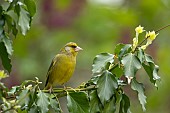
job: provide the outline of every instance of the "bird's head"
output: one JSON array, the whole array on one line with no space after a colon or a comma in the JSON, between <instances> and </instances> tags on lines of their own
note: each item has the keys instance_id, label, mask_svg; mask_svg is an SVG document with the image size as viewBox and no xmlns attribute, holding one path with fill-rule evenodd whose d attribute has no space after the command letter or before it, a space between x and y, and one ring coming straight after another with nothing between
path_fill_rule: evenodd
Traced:
<instances>
[{"instance_id":1,"label":"bird's head","mask_svg":"<svg viewBox=\"0 0 170 113\"><path fill-rule=\"evenodd\" d=\"M83 49L79 47L76 43L72 42L68 42L70 43L67 43L61 51L66 53L69 54L77 55L78 51L84 50Z\"/></svg>"}]
</instances>

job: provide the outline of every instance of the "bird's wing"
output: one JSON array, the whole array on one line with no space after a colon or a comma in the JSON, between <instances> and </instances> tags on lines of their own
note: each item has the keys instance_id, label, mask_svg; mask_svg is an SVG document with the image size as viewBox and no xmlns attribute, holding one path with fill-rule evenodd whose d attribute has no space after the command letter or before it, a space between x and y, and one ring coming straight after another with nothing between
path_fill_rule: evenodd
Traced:
<instances>
[{"instance_id":1,"label":"bird's wing","mask_svg":"<svg viewBox=\"0 0 170 113\"><path fill-rule=\"evenodd\" d=\"M45 86L47 86L49 80L49 76L51 72L53 69L52 69L54 66L58 61L60 55L58 53L53 59L51 63L47 73L47 77Z\"/></svg>"}]
</instances>

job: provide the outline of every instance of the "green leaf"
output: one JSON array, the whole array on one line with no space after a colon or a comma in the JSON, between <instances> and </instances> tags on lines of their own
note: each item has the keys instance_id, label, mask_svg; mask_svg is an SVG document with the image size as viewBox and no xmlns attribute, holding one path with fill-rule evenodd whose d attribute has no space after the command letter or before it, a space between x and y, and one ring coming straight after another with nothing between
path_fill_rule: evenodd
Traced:
<instances>
[{"instance_id":1,"label":"green leaf","mask_svg":"<svg viewBox=\"0 0 170 113\"><path fill-rule=\"evenodd\" d=\"M24 91L23 89L17 98L19 105L21 105L21 107L27 107L29 103L30 100L29 96L30 94L28 89L24 89Z\"/></svg>"},{"instance_id":2,"label":"green leaf","mask_svg":"<svg viewBox=\"0 0 170 113\"><path fill-rule=\"evenodd\" d=\"M4 14L5 20L8 26L8 32L12 31L13 35L16 36L18 32L17 28L16 27L16 23L12 18L10 15L6 14Z\"/></svg>"},{"instance_id":3,"label":"green leaf","mask_svg":"<svg viewBox=\"0 0 170 113\"><path fill-rule=\"evenodd\" d=\"M31 17L33 17L36 12L36 5L34 1L35 0L24 0L24 2L27 7L27 9Z\"/></svg>"},{"instance_id":4,"label":"green leaf","mask_svg":"<svg viewBox=\"0 0 170 113\"><path fill-rule=\"evenodd\" d=\"M4 70L0 70L0 80L9 76L9 75L4 72Z\"/></svg>"},{"instance_id":5,"label":"green leaf","mask_svg":"<svg viewBox=\"0 0 170 113\"><path fill-rule=\"evenodd\" d=\"M13 95L21 89L21 87L19 86L13 86L8 93L9 96Z\"/></svg>"},{"instance_id":6,"label":"green leaf","mask_svg":"<svg viewBox=\"0 0 170 113\"><path fill-rule=\"evenodd\" d=\"M157 87L156 81L160 79L159 74L158 76L159 66L155 64L153 59L150 55L146 54L145 55L145 62L142 64L149 77L151 82Z\"/></svg>"},{"instance_id":7,"label":"green leaf","mask_svg":"<svg viewBox=\"0 0 170 113\"><path fill-rule=\"evenodd\" d=\"M154 63L154 61L152 57L150 55L146 54L145 55L145 61L147 62Z\"/></svg>"},{"instance_id":8,"label":"green leaf","mask_svg":"<svg viewBox=\"0 0 170 113\"><path fill-rule=\"evenodd\" d=\"M12 55L13 51L12 46L12 39L11 41L8 37L4 36L6 37L2 38L2 42L4 42L6 49L9 55Z\"/></svg>"},{"instance_id":9,"label":"green leaf","mask_svg":"<svg viewBox=\"0 0 170 113\"><path fill-rule=\"evenodd\" d=\"M122 49L125 45L125 44L120 43L116 45L114 52L114 54L118 56Z\"/></svg>"},{"instance_id":10,"label":"green leaf","mask_svg":"<svg viewBox=\"0 0 170 113\"><path fill-rule=\"evenodd\" d=\"M89 95L90 99L90 113L97 113L101 112L102 106L102 105L99 98L97 94L97 92L98 91L94 90L90 92L90 97Z\"/></svg>"},{"instance_id":11,"label":"green leaf","mask_svg":"<svg viewBox=\"0 0 170 113\"><path fill-rule=\"evenodd\" d=\"M144 61L145 55L143 49L139 48L138 47L137 56L141 63L145 62Z\"/></svg>"},{"instance_id":12,"label":"green leaf","mask_svg":"<svg viewBox=\"0 0 170 113\"><path fill-rule=\"evenodd\" d=\"M100 77L97 83L97 89L98 97L99 97L102 104L105 105L106 101L107 101L112 97L115 92L115 91L118 87L118 85L117 80L116 80L114 75L110 72L106 70Z\"/></svg>"},{"instance_id":13,"label":"green leaf","mask_svg":"<svg viewBox=\"0 0 170 113\"><path fill-rule=\"evenodd\" d=\"M8 26L8 32L10 32L12 28L12 24L13 24L11 16L7 15L9 14L4 14L4 17L6 22Z\"/></svg>"},{"instance_id":14,"label":"green leaf","mask_svg":"<svg viewBox=\"0 0 170 113\"><path fill-rule=\"evenodd\" d=\"M34 105L33 105L29 111L27 112L30 113L39 113L39 112L38 109L39 111L38 106Z\"/></svg>"},{"instance_id":15,"label":"green leaf","mask_svg":"<svg viewBox=\"0 0 170 113\"><path fill-rule=\"evenodd\" d=\"M116 100L114 96L106 103L106 105L104 107L103 113L115 113L116 109Z\"/></svg>"},{"instance_id":16,"label":"green leaf","mask_svg":"<svg viewBox=\"0 0 170 113\"><path fill-rule=\"evenodd\" d=\"M11 60L8 56L8 53L6 48L3 42L0 42L0 55L2 62L4 68L9 72L11 72L12 65L11 64Z\"/></svg>"},{"instance_id":17,"label":"green leaf","mask_svg":"<svg viewBox=\"0 0 170 113\"><path fill-rule=\"evenodd\" d=\"M4 30L5 20L1 15L0 13L0 43L1 41L1 40L4 36Z\"/></svg>"},{"instance_id":18,"label":"green leaf","mask_svg":"<svg viewBox=\"0 0 170 113\"><path fill-rule=\"evenodd\" d=\"M92 76L92 77L86 84L86 86L95 85L96 85L98 80L99 80L99 76L101 75L94 75L96 76Z\"/></svg>"},{"instance_id":19,"label":"green leaf","mask_svg":"<svg viewBox=\"0 0 170 113\"><path fill-rule=\"evenodd\" d=\"M26 35L27 32L30 28L30 19L29 14L25 9L20 6L18 10L20 9L19 16L18 25L20 26L22 34L25 35ZM18 12L18 11L17 10L17 12Z\"/></svg>"},{"instance_id":20,"label":"green leaf","mask_svg":"<svg viewBox=\"0 0 170 113\"><path fill-rule=\"evenodd\" d=\"M124 94L122 94L122 97L120 102L119 113L131 113L130 108L130 101L128 97L129 96L127 96Z\"/></svg>"},{"instance_id":21,"label":"green leaf","mask_svg":"<svg viewBox=\"0 0 170 113\"><path fill-rule=\"evenodd\" d=\"M120 78L123 74L123 70L121 66L120 68L118 64L114 69L111 69L112 74L116 75L116 77Z\"/></svg>"},{"instance_id":22,"label":"green leaf","mask_svg":"<svg viewBox=\"0 0 170 113\"><path fill-rule=\"evenodd\" d=\"M67 106L70 113L89 113L89 104L87 94L84 92L76 92L72 93L68 93L67 98L67 103L68 101Z\"/></svg>"},{"instance_id":23,"label":"green leaf","mask_svg":"<svg viewBox=\"0 0 170 113\"><path fill-rule=\"evenodd\" d=\"M7 11L9 11L13 9L16 4L17 4L18 0L12 0L12 2L10 2L10 4L8 8L7 7Z\"/></svg>"},{"instance_id":24,"label":"green leaf","mask_svg":"<svg viewBox=\"0 0 170 113\"><path fill-rule=\"evenodd\" d=\"M141 64L139 60L134 54L130 53L128 54L127 55L123 57L121 61L124 66L124 73L127 78L130 77L134 77L138 69L139 70L141 68Z\"/></svg>"},{"instance_id":25,"label":"green leaf","mask_svg":"<svg viewBox=\"0 0 170 113\"><path fill-rule=\"evenodd\" d=\"M17 109L17 113L28 113L27 110L25 110Z\"/></svg>"},{"instance_id":26,"label":"green leaf","mask_svg":"<svg viewBox=\"0 0 170 113\"><path fill-rule=\"evenodd\" d=\"M50 106L56 111L54 112L61 113L61 111L58 100L56 99L54 99L50 98Z\"/></svg>"},{"instance_id":27,"label":"green leaf","mask_svg":"<svg viewBox=\"0 0 170 113\"><path fill-rule=\"evenodd\" d=\"M48 107L50 103L48 97L45 93L40 90L39 91L39 92L37 96L38 96L37 105L40 109L40 112L43 113L47 113L49 109Z\"/></svg>"},{"instance_id":28,"label":"green leaf","mask_svg":"<svg viewBox=\"0 0 170 113\"><path fill-rule=\"evenodd\" d=\"M93 61L93 65L91 66L93 67L92 72L95 73L101 73L105 68L108 63L113 63L114 61L114 55L109 53L102 53L98 55L97 55Z\"/></svg>"},{"instance_id":29,"label":"green leaf","mask_svg":"<svg viewBox=\"0 0 170 113\"><path fill-rule=\"evenodd\" d=\"M127 45L124 45L122 49L120 51L118 55L119 59L120 60L121 60L123 56L131 51L131 46L133 45L129 44L125 44Z\"/></svg>"},{"instance_id":30,"label":"green leaf","mask_svg":"<svg viewBox=\"0 0 170 113\"><path fill-rule=\"evenodd\" d=\"M135 78L132 80L131 87L132 89L138 92L138 98L140 102L140 103L142 106L143 111L146 111L145 105L146 103L146 96L144 94L144 87L142 83L138 83Z\"/></svg>"},{"instance_id":31,"label":"green leaf","mask_svg":"<svg viewBox=\"0 0 170 113\"><path fill-rule=\"evenodd\" d=\"M159 75L158 74L159 66L156 65L152 63L147 63L150 65L144 64L142 64L149 77L151 82L157 87L156 82L156 81L160 79Z\"/></svg>"}]
</instances>

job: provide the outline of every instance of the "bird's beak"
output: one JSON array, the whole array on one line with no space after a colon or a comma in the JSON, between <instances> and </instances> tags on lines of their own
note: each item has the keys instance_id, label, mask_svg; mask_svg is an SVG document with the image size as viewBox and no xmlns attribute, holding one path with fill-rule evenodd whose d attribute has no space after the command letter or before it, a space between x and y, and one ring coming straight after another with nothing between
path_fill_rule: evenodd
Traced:
<instances>
[{"instance_id":1,"label":"bird's beak","mask_svg":"<svg viewBox=\"0 0 170 113\"><path fill-rule=\"evenodd\" d=\"M78 46L75 48L76 53L77 52L83 50L83 49Z\"/></svg>"}]
</instances>

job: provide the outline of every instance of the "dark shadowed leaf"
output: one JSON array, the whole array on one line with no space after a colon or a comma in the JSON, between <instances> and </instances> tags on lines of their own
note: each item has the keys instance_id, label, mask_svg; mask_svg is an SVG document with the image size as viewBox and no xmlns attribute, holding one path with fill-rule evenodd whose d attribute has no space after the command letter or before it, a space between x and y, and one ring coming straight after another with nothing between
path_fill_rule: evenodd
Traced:
<instances>
[{"instance_id":1,"label":"dark shadowed leaf","mask_svg":"<svg viewBox=\"0 0 170 113\"><path fill-rule=\"evenodd\" d=\"M99 98L97 94L97 91L95 90L90 92L90 97L89 95L90 99L90 113L97 113L101 112L102 106L102 105Z\"/></svg>"},{"instance_id":2,"label":"dark shadowed leaf","mask_svg":"<svg viewBox=\"0 0 170 113\"><path fill-rule=\"evenodd\" d=\"M129 96L127 96L124 94L122 94L122 97L120 102L119 113L131 113L130 108L130 101L128 97Z\"/></svg>"},{"instance_id":3,"label":"dark shadowed leaf","mask_svg":"<svg viewBox=\"0 0 170 113\"><path fill-rule=\"evenodd\" d=\"M124 66L124 73L127 78L130 77L134 77L138 69L139 70L141 68L141 64L139 60L134 54L130 53L128 54L127 55L123 57L121 61Z\"/></svg>"},{"instance_id":4,"label":"dark shadowed leaf","mask_svg":"<svg viewBox=\"0 0 170 113\"><path fill-rule=\"evenodd\" d=\"M4 43L2 42L0 42L0 55L2 62L4 68L9 72L11 72L12 65L11 64L11 59L9 58L7 50Z\"/></svg>"},{"instance_id":5,"label":"dark shadowed leaf","mask_svg":"<svg viewBox=\"0 0 170 113\"><path fill-rule=\"evenodd\" d=\"M106 105L104 107L103 113L115 113L116 109L116 100L114 96L106 103Z\"/></svg>"},{"instance_id":6,"label":"dark shadowed leaf","mask_svg":"<svg viewBox=\"0 0 170 113\"><path fill-rule=\"evenodd\" d=\"M108 101L113 95L114 94L116 89L117 89L118 85L117 80L116 80L114 75L110 72L106 70L99 78L98 82L97 83L97 90L98 96L100 99L102 104L105 105L106 101Z\"/></svg>"},{"instance_id":7,"label":"dark shadowed leaf","mask_svg":"<svg viewBox=\"0 0 170 113\"><path fill-rule=\"evenodd\" d=\"M120 78L123 74L123 70L121 66L120 68L118 64L117 66L109 71L113 72L111 73L117 76L116 77Z\"/></svg>"},{"instance_id":8,"label":"dark shadowed leaf","mask_svg":"<svg viewBox=\"0 0 170 113\"><path fill-rule=\"evenodd\" d=\"M37 105L40 109L41 113L47 113L49 109L48 107L50 103L49 100L48 96L43 92L40 90L39 91L38 96Z\"/></svg>"},{"instance_id":9,"label":"dark shadowed leaf","mask_svg":"<svg viewBox=\"0 0 170 113\"><path fill-rule=\"evenodd\" d=\"M152 63L148 63L148 64L142 64L149 77L151 82L157 87L157 85L156 85L156 80L159 80L161 78L158 75L159 66L156 65ZM149 64L149 65L148 65Z\"/></svg>"},{"instance_id":10,"label":"dark shadowed leaf","mask_svg":"<svg viewBox=\"0 0 170 113\"><path fill-rule=\"evenodd\" d=\"M39 111L39 109L37 105L33 105L29 111L27 112L30 113L39 113L38 109Z\"/></svg>"},{"instance_id":11,"label":"dark shadowed leaf","mask_svg":"<svg viewBox=\"0 0 170 113\"><path fill-rule=\"evenodd\" d=\"M138 47L137 56L141 63L145 62L144 61L145 56L144 53L143 49L139 48Z\"/></svg>"},{"instance_id":12,"label":"dark shadowed leaf","mask_svg":"<svg viewBox=\"0 0 170 113\"><path fill-rule=\"evenodd\" d=\"M140 103L142 106L143 111L147 110L146 109L145 107L146 101L146 96L144 94L144 87L142 83L138 83L135 78L134 78L131 83L131 88L136 91L137 91L138 95L138 100L139 98Z\"/></svg>"},{"instance_id":13,"label":"dark shadowed leaf","mask_svg":"<svg viewBox=\"0 0 170 113\"><path fill-rule=\"evenodd\" d=\"M89 107L90 109L87 95L85 92L75 92L73 93L69 93L67 96L67 103L68 101L67 106L70 113L89 113Z\"/></svg>"},{"instance_id":14,"label":"dark shadowed leaf","mask_svg":"<svg viewBox=\"0 0 170 113\"><path fill-rule=\"evenodd\" d=\"M13 35L16 36L18 32L17 28L16 27L16 23L9 14L4 14L5 20L8 26L8 32L12 31Z\"/></svg>"},{"instance_id":15,"label":"dark shadowed leaf","mask_svg":"<svg viewBox=\"0 0 170 113\"><path fill-rule=\"evenodd\" d=\"M114 61L114 55L109 53L102 53L98 55L97 55L94 60L93 63L92 68L93 66L92 72L95 73L101 73L105 68L108 63L113 63Z\"/></svg>"},{"instance_id":16,"label":"dark shadowed leaf","mask_svg":"<svg viewBox=\"0 0 170 113\"><path fill-rule=\"evenodd\" d=\"M126 45L124 44L120 43L116 45L114 52L114 54L118 56L121 51L121 49Z\"/></svg>"}]
</instances>

